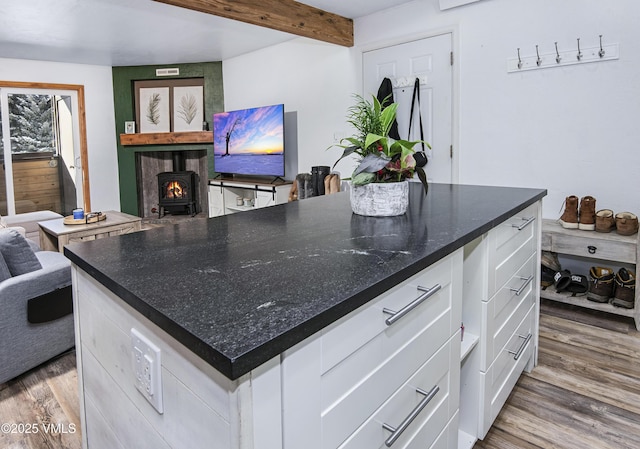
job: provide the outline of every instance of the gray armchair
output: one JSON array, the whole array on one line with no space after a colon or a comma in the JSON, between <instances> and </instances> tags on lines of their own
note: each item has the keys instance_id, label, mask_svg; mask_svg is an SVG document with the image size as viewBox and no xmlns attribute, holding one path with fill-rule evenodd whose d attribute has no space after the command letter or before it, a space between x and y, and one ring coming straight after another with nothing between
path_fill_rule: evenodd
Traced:
<instances>
[{"instance_id":1,"label":"gray armchair","mask_svg":"<svg viewBox=\"0 0 640 449\"><path fill-rule=\"evenodd\" d=\"M10 216L0 216L0 227L19 227L24 228L26 237L37 243L39 242L39 229L38 222L64 217L63 216L53 211L44 210L42 211L27 212Z\"/></svg>"},{"instance_id":2,"label":"gray armchair","mask_svg":"<svg viewBox=\"0 0 640 449\"><path fill-rule=\"evenodd\" d=\"M70 262L62 253L34 250L35 245L31 244L15 229L0 229L0 311L0 383L3 383L39 365L74 346L74 328L71 293L71 275Z\"/></svg>"}]
</instances>

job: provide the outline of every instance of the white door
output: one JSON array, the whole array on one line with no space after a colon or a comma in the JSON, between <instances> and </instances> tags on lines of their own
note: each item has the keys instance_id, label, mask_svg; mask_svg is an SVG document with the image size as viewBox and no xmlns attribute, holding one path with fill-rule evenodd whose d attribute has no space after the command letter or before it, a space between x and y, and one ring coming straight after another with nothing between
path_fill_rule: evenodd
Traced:
<instances>
[{"instance_id":1,"label":"white door","mask_svg":"<svg viewBox=\"0 0 640 449\"><path fill-rule=\"evenodd\" d=\"M365 98L376 95L383 79L388 78L392 81L394 101L399 104L397 118L400 137L411 140L420 140L419 119L416 106L414 113L411 135L408 135L413 89L416 78L420 78L420 107L425 141L432 145L432 149L427 151L429 161L425 169L429 181L445 183L450 183L454 179L452 157L452 82L453 74L451 61L452 35L449 33L363 53L363 93Z\"/></svg>"}]
</instances>

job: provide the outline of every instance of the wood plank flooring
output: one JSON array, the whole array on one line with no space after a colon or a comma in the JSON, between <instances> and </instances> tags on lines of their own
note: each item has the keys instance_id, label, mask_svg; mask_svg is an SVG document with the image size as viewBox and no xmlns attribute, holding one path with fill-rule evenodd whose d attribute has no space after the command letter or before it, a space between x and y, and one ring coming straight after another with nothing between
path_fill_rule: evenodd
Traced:
<instances>
[{"instance_id":1,"label":"wood plank flooring","mask_svg":"<svg viewBox=\"0 0 640 449\"><path fill-rule=\"evenodd\" d=\"M75 351L72 350L29 372L0 386L0 449L81 449L81 436Z\"/></svg>"},{"instance_id":2,"label":"wood plank flooring","mask_svg":"<svg viewBox=\"0 0 640 449\"><path fill-rule=\"evenodd\" d=\"M530 373L522 376L484 441L476 442L475 449L551 448L566 449L610 449L640 448L640 333L636 331L631 319L559 304L543 300L541 308L539 355L539 365Z\"/></svg>"},{"instance_id":3,"label":"wood plank flooring","mask_svg":"<svg viewBox=\"0 0 640 449\"><path fill-rule=\"evenodd\" d=\"M475 445L475 449L613 449L640 448L640 336L630 319L551 302L543 300L540 327L539 365L530 373L522 376L486 438ZM81 442L75 353L72 351L0 387L0 423L38 424L38 434L0 432L0 449L80 449ZM44 425L63 425L66 432L46 432ZM76 433L70 433L72 423Z\"/></svg>"}]
</instances>

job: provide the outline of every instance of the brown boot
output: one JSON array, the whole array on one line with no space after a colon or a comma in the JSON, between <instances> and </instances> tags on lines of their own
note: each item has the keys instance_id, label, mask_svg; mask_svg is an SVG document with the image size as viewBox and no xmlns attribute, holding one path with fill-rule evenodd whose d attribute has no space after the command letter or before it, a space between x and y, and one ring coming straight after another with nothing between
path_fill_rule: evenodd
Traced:
<instances>
[{"instance_id":1,"label":"brown boot","mask_svg":"<svg viewBox=\"0 0 640 449\"><path fill-rule=\"evenodd\" d=\"M579 218L579 229L584 230L595 230L596 214L596 199L591 196L586 196L581 199L580 203Z\"/></svg>"},{"instance_id":2,"label":"brown boot","mask_svg":"<svg viewBox=\"0 0 640 449\"><path fill-rule=\"evenodd\" d=\"M611 300L611 304L615 306L630 309L634 308L635 296L635 275L630 271L625 268L621 268L615 276L615 290L613 299Z\"/></svg>"},{"instance_id":3,"label":"brown boot","mask_svg":"<svg viewBox=\"0 0 640 449\"><path fill-rule=\"evenodd\" d=\"M340 175L338 174L334 174L331 179L330 183L331 193L336 193L340 192L340 182L341 184Z\"/></svg>"},{"instance_id":4,"label":"brown boot","mask_svg":"<svg viewBox=\"0 0 640 449\"><path fill-rule=\"evenodd\" d=\"M565 209L562 215L559 220L562 227L569 229L578 229L578 196L573 195L566 198L565 203Z\"/></svg>"},{"instance_id":5,"label":"brown boot","mask_svg":"<svg viewBox=\"0 0 640 449\"><path fill-rule=\"evenodd\" d=\"M333 193L331 190L331 180L334 175L330 174L324 178L324 187L325 195L327 195Z\"/></svg>"},{"instance_id":6,"label":"brown boot","mask_svg":"<svg viewBox=\"0 0 640 449\"><path fill-rule=\"evenodd\" d=\"M604 209L596 212L596 219L595 228L596 232L608 233L616 228L614 216L613 211L608 209Z\"/></svg>"},{"instance_id":7,"label":"brown boot","mask_svg":"<svg viewBox=\"0 0 640 449\"><path fill-rule=\"evenodd\" d=\"M632 235L638 232L639 225L638 218L636 215L630 212L623 212L616 214L615 219L616 230L618 234L623 235Z\"/></svg>"}]
</instances>

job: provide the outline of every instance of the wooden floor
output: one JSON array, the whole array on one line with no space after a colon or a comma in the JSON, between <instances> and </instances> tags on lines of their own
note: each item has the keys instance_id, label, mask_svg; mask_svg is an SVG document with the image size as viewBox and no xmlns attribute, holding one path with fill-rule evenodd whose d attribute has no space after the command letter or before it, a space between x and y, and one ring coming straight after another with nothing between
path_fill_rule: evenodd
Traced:
<instances>
[{"instance_id":1,"label":"wooden floor","mask_svg":"<svg viewBox=\"0 0 640 449\"><path fill-rule=\"evenodd\" d=\"M539 365L529 374L523 375L484 441L477 442L474 449L551 449L610 449L640 448L640 334L629 319L543 301L540 325ZM71 352L0 387L0 423L35 425L39 433L0 433L0 449L81 448L81 442L75 353ZM56 425L58 429L47 428L46 423Z\"/></svg>"},{"instance_id":2,"label":"wooden floor","mask_svg":"<svg viewBox=\"0 0 640 449\"><path fill-rule=\"evenodd\" d=\"M5 384L0 384L0 449L81 449L81 436L75 351L73 350Z\"/></svg>"},{"instance_id":3,"label":"wooden floor","mask_svg":"<svg viewBox=\"0 0 640 449\"><path fill-rule=\"evenodd\" d=\"M636 331L631 319L561 305L543 300L541 308L539 358L539 365L530 373L522 376L484 441L476 443L475 449L551 448L572 449L640 449L640 333Z\"/></svg>"}]
</instances>

